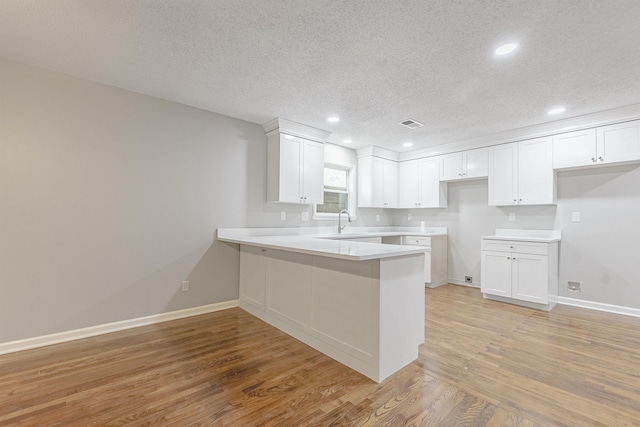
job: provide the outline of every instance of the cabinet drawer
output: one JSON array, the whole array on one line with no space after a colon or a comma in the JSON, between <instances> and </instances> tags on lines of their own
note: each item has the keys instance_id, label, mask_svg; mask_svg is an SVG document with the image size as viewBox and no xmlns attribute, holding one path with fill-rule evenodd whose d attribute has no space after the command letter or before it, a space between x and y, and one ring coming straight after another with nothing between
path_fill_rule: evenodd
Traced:
<instances>
[{"instance_id":1,"label":"cabinet drawer","mask_svg":"<svg viewBox=\"0 0 640 427\"><path fill-rule=\"evenodd\" d=\"M548 255L548 244L546 243L529 242L519 241L508 241L484 239L482 241L482 250L510 252L515 252L531 254Z\"/></svg>"},{"instance_id":2,"label":"cabinet drawer","mask_svg":"<svg viewBox=\"0 0 640 427\"><path fill-rule=\"evenodd\" d=\"M407 245L424 246L431 247L431 237L425 236L405 236L405 244Z\"/></svg>"}]
</instances>

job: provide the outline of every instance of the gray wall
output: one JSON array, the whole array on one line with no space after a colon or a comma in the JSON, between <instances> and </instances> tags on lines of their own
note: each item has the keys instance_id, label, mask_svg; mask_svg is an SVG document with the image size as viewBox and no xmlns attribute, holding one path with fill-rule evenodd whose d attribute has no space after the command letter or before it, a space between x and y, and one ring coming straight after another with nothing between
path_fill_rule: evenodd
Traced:
<instances>
[{"instance_id":1,"label":"gray wall","mask_svg":"<svg viewBox=\"0 0 640 427\"><path fill-rule=\"evenodd\" d=\"M301 213L311 207L266 203L266 138L260 125L0 59L0 343L235 299L238 292L238 247L214 241L215 229L225 227L334 227L334 221L301 221ZM562 295L593 301L640 308L640 287L634 279L640 246L640 168L622 166L558 174L558 206L498 208L487 206L487 180L449 184L449 209L413 210L413 222L406 221L407 211L360 209L354 226L418 225L421 219L431 226L449 227L449 277L460 282L466 274L480 281L480 237L494 232L495 228L560 228L563 232L560 279ZM355 151L328 145L327 157L344 162L356 162ZM582 294L569 294L565 289L566 280L584 281ZM582 223L570 223L571 211L582 212ZM179 292L182 280L190 280L191 292ZM516 222L507 221L509 211L517 214ZM287 211L287 221L280 221L281 210Z\"/></svg>"},{"instance_id":2,"label":"gray wall","mask_svg":"<svg viewBox=\"0 0 640 427\"><path fill-rule=\"evenodd\" d=\"M311 207L266 203L266 135L259 125L2 59L0 63L0 343L230 300L238 298L238 246L214 241L216 228L287 226L327 227L335 224L330 221L301 221L301 212ZM381 221L375 223L375 211L361 216L354 225L389 225L393 214L379 210ZM355 151L334 146L329 155L355 162ZM190 280L190 292L180 291L181 281ZM280 210L288 211L288 221L280 221Z\"/></svg>"},{"instance_id":3,"label":"gray wall","mask_svg":"<svg viewBox=\"0 0 640 427\"><path fill-rule=\"evenodd\" d=\"M0 60L0 154L0 342L4 342L186 308L237 298L238 266L237 248L213 240L216 227L247 226L248 188L261 185L264 177L251 175L248 160L267 143L261 126L40 69ZM182 280L190 280L191 292L179 292Z\"/></svg>"},{"instance_id":4,"label":"gray wall","mask_svg":"<svg viewBox=\"0 0 640 427\"><path fill-rule=\"evenodd\" d=\"M562 241L560 247L560 296L640 309L640 282L637 277L640 260L640 167L635 166L614 166L574 171L559 172L557 181L558 201L556 206L487 207L487 180L448 183L448 209L398 211L395 215L395 225L418 225L421 219L431 226L445 226L449 228L449 279L463 283L465 275L471 275L476 283L480 283L480 237L493 234L496 228L548 229L562 229ZM581 293L571 292L566 289L567 280L583 282ZM581 212L581 223L571 223L571 212ZM517 214L515 223L508 221L509 212ZM407 213L413 213L412 222L407 221Z\"/></svg>"}]
</instances>

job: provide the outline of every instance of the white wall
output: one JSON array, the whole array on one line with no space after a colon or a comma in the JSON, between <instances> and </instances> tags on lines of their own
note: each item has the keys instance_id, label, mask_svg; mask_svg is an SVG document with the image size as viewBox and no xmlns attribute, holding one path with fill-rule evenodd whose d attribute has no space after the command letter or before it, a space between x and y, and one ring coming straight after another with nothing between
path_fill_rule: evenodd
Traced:
<instances>
[{"instance_id":1,"label":"white wall","mask_svg":"<svg viewBox=\"0 0 640 427\"><path fill-rule=\"evenodd\" d=\"M464 275L471 275L478 285L480 281L480 237L494 233L496 228L549 229L562 229L562 241L560 245L560 295L567 297L640 309L640 282L637 278L640 253L640 166L614 166L558 173L558 201L557 206L487 207L487 180L448 183L448 196L449 207L445 209L402 210L395 214L395 225L418 225L422 219L430 226L445 226L449 228L449 279L456 282L464 282ZM582 282L582 293L569 292L566 287L568 280ZM571 212L581 212L581 223L571 223ZM510 212L516 213L516 222L507 221ZM414 219L409 223L406 215L410 212Z\"/></svg>"}]
</instances>

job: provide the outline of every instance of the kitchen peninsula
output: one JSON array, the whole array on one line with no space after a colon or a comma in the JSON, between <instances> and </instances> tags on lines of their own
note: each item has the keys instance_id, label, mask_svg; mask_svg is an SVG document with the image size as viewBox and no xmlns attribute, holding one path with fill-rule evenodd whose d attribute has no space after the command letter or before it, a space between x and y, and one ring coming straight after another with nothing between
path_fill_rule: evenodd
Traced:
<instances>
[{"instance_id":1,"label":"kitchen peninsula","mask_svg":"<svg viewBox=\"0 0 640 427\"><path fill-rule=\"evenodd\" d=\"M419 345L424 342L424 276L425 254L429 255L430 247L378 243L356 240L385 236L403 236L400 232L343 234L284 234L276 229L218 229L218 240L240 244L240 285L239 306L248 312L375 381L380 382L417 358ZM423 232L425 236L437 233Z\"/></svg>"}]
</instances>

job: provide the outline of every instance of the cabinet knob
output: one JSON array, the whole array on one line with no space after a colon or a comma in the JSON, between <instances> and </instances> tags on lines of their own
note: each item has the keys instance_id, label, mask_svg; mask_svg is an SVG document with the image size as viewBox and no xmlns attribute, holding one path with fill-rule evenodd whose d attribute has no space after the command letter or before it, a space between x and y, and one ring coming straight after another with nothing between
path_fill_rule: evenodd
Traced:
<instances>
[{"instance_id":1,"label":"cabinet knob","mask_svg":"<svg viewBox=\"0 0 640 427\"><path fill-rule=\"evenodd\" d=\"M516 260L518 259L514 257L511 259Z\"/></svg>"},{"instance_id":2,"label":"cabinet knob","mask_svg":"<svg viewBox=\"0 0 640 427\"><path fill-rule=\"evenodd\" d=\"M507 257L508 260L512 259L510 258L512 257Z\"/></svg>"},{"instance_id":3,"label":"cabinet knob","mask_svg":"<svg viewBox=\"0 0 640 427\"><path fill-rule=\"evenodd\" d=\"M592 156L591 161L595 163L596 162L596 158L594 156L593 158Z\"/></svg>"},{"instance_id":4,"label":"cabinet knob","mask_svg":"<svg viewBox=\"0 0 640 427\"><path fill-rule=\"evenodd\" d=\"M266 249L261 249L261 252L266 252Z\"/></svg>"},{"instance_id":5,"label":"cabinet knob","mask_svg":"<svg viewBox=\"0 0 640 427\"><path fill-rule=\"evenodd\" d=\"M519 201L522 201L524 199L520 198Z\"/></svg>"},{"instance_id":6,"label":"cabinet knob","mask_svg":"<svg viewBox=\"0 0 640 427\"><path fill-rule=\"evenodd\" d=\"M516 201L517 203L517 199L513 199L514 204Z\"/></svg>"},{"instance_id":7,"label":"cabinet knob","mask_svg":"<svg viewBox=\"0 0 640 427\"><path fill-rule=\"evenodd\" d=\"M601 155L600 157L599 155L598 160L603 161L604 161L604 159Z\"/></svg>"},{"instance_id":8,"label":"cabinet knob","mask_svg":"<svg viewBox=\"0 0 640 427\"><path fill-rule=\"evenodd\" d=\"M510 248L513 248L513 246L510 246Z\"/></svg>"}]
</instances>

